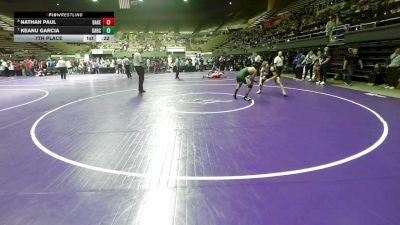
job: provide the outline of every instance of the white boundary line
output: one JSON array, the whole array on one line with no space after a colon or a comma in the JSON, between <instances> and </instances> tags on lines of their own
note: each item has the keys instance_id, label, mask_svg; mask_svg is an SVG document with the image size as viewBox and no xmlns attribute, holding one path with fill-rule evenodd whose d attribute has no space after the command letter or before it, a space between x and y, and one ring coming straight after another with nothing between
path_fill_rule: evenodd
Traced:
<instances>
[{"instance_id":1,"label":"white boundary line","mask_svg":"<svg viewBox=\"0 0 400 225\"><path fill-rule=\"evenodd\" d=\"M7 83L15 81L16 80L10 79L6 80L8 81L0 81L0 84Z\"/></svg>"},{"instance_id":2,"label":"white boundary line","mask_svg":"<svg viewBox=\"0 0 400 225\"><path fill-rule=\"evenodd\" d=\"M44 92L45 94L39 98L36 99L25 103L10 107L2 109L0 109L0 112L2 112L10 110L16 108L33 103L37 101L39 101L45 98L49 95L49 92L45 90L39 89L0 89L0 91L35 91Z\"/></svg>"},{"instance_id":3,"label":"white boundary line","mask_svg":"<svg viewBox=\"0 0 400 225\"><path fill-rule=\"evenodd\" d=\"M83 84L87 84L101 82L112 81L119 80L123 80L123 77L115 77L111 79L102 79L104 78L98 79L92 79L94 78L83 80L77 80L69 79L62 81L64 80L56 80L56 79L48 81L49 80L42 80L45 81L41 84L0 84L0 87L35 87L54 86L66 85ZM47 82L54 82L52 83L45 83ZM69 76L73 76L75 75L71 75ZM12 80L15 81L17 80Z\"/></svg>"},{"instance_id":4,"label":"white boundary line","mask_svg":"<svg viewBox=\"0 0 400 225\"><path fill-rule=\"evenodd\" d=\"M41 116L33 125L30 131L31 137L34 143L41 151L54 158L69 164L72 165L92 170L111 174L128 176L132 177L149 178L158 178L179 180L198 181L213 181L236 180L241 180L258 179L292 175L313 172L333 167L350 162L367 154L373 151L382 144L388 135L388 126L386 121L375 111L361 104L351 100L341 97L329 94L313 91L295 88L285 87L288 89L303 91L333 97L356 105L367 110L377 117L383 126L383 130L381 135L375 143L358 153L342 159L324 164L301 169L292 170L261 174L237 175L231 176L153 176L146 174L108 169L89 165L66 158L55 153L43 146L37 138L35 132L40 121L50 114L65 107L82 101L99 97L128 91L133 91L131 90L117 91L81 99L65 104L50 111ZM186 85L190 87L194 85Z\"/></svg>"},{"instance_id":5,"label":"white boundary line","mask_svg":"<svg viewBox=\"0 0 400 225\"><path fill-rule=\"evenodd\" d=\"M185 114L199 114L203 115L208 114L217 114L234 112L239 111L252 107L254 104L255 103L253 99L252 99L250 104L246 106L239 108L230 110L218 111L207 111L203 112L187 111L183 111L173 110L166 107L163 102L166 98L184 95L203 94L211 94L228 95L232 96L234 95L229 93L211 92L199 92L197 93L187 93L172 95L162 97L159 104L163 106L164 107L160 107L165 111L174 113ZM237 96L241 97L245 97L242 95L237 95Z\"/></svg>"},{"instance_id":6,"label":"white boundary line","mask_svg":"<svg viewBox=\"0 0 400 225\"><path fill-rule=\"evenodd\" d=\"M215 79L204 79L198 78L198 80L192 79L183 78L179 80L175 80L175 78L170 78L172 79L148 79L144 81L152 81L150 82L157 81L163 81L174 82L179 83L177 82L188 83L200 83L215 82L232 81L236 79L230 79L230 78L214 80Z\"/></svg>"}]
</instances>

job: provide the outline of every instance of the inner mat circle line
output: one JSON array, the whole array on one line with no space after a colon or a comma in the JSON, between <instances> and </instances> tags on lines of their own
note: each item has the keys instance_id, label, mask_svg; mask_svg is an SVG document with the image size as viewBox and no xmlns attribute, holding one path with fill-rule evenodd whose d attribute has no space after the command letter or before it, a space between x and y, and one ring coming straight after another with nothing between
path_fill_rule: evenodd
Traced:
<instances>
[{"instance_id":1,"label":"inner mat circle line","mask_svg":"<svg viewBox=\"0 0 400 225\"><path fill-rule=\"evenodd\" d=\"M63 82L62 80L57 80L55 79L50 81L53 83L33 84L1 84L0 82L0 87L41 87L56 86L75 85L97 83L111 81L122 80L125 78L123 77L115 77L111 79L93 79L77 80L67 79L67 82ZM72 76L74 75L69 75ZM17 80L12 80L15 81Z\"/></svg>"},{"instance_id":2,"label":"inner mat circle line","mask_svg":"<svg viewBox=\"0 0 400 225\"><path fill-rule=\"evenodd\" d=\"M312 172L334 167L350 162L363 156L377 149L384 141L388 135L388 123L378 113L368 107L349 99L334 95L320 92L296 88L285 87L289 89L307 92L323 95L339 99L356 105L372 113L381 122L383 129L381 136L370 146L355 154L342 159L328 163L305 168L285 171L257 174L238 175L226 176L162 176L115 170L103 168L82 163L66 158L57 154L43 146L38 139L35 132L38 125L46 116L65 107L75 103L108 95L130 91L134 91L137 89L131 89L106 93L78 100L65 104L47 112L34 122L31 128L30 133L32 140L37 147L46 154L54 158L69 164L75 166L95 171L118 175L142 178L148 178L152 179L156 178L161 179L182 180L193 181L218 181L241 180L261 179L268 178L300 174ZM196 86L194 85L179 85L182 86ZM269 86L273 88L278 86Z\"/></svg>"},{"instance_id":3,"label":"inner mat circle line","mask_svg":"<svg viewBox=\"0 0 400 225\"><path fill-rule=\"evenodd\" d=\"M28 102L13 106L2 109L0 109L0 112L2 112L17 108L23 106L39 101L45 98L49 95L49 92L45 90L41 89L0 89L0 91L11 91L37 91L45 93L44 95L38 98Z\"/></svg>"},{"instance_id":4,"label":"inner mat circle line","mask_svg":"<svg viewBox=\"0 0 400 225\"><path fill-rule=\"evenodd\" d=\"M202 112L188 111L172 110L167 108L166 106L162 107L161 107L164 111L173 113L182 114L197 114L201 115L212 114L216 114L229 113L244 110L253 106L254 106L255 102L252 98L250 104L243 107L229 110L215 111L206 111ZM231 93L213 92L198 92L196 93L186 93L171 95L162 97L162 100L159 101L163 102L166 98L172 97L185 95L204 94L212 94L227 95L232 96L232 94ZM246 97L238 94L237 96L242 97ZM160 103L161 105L163 104L161 103ZM233 100L234 101L237 99Z\"/></svg>"}]
</instances>

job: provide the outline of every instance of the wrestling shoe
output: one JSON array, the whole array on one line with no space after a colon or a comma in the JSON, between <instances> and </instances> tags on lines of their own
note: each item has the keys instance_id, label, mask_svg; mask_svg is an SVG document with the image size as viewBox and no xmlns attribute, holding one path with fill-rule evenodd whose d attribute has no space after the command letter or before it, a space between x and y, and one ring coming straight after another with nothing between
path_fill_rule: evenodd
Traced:
<instances>
[{"instance_id":1,"label":"wrestling shoe","mask_svg":"<svg viewBox=\"0 0 400 225\"><path fill-rule=\"evenodd\" d=\"M245 101L251 101L252 99L250 97L246 96L243 98Z\"/></svg>"}]
</instances>

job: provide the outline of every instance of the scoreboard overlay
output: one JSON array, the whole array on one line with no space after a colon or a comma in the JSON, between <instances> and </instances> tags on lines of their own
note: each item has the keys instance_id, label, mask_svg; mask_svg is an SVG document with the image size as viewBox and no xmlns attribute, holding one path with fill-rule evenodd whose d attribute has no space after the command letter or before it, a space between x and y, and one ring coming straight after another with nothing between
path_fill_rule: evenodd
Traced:
<instances>
[{"instance_id":1,"label":"scoreboard overlay","mask_svg":"<svg viewBox=\"0 0 400 225\"><path fill-rule=\"evenodd\" d=\"M14 42L114 42L115 25L114 12L14 12Z\"/></svg>"}]
</instances>

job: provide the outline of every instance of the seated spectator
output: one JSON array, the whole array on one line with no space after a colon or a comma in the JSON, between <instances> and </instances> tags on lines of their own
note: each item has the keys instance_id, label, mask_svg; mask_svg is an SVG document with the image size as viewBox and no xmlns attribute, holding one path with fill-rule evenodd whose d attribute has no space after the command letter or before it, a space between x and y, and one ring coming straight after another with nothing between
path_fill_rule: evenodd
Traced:
<instances>
[{"instance_id":1,"label":"seated spectator","mask_svg":"<svg viewBox=\"0 0 400 225\"><path fill-rule=\"evenodd\" d=\"M381 66L378 62L376 65L375 63L374 70L372 72L369 77L369 81L368 81L367 85L371 86L374 85L379 85L384 83L384 77Z\"/></svg>"},{"instance_id":2,"label":"seated spectator","mask_svg":"<svg viewBox=\"0 0 400 225\"><path fill-rule=\"evenodd\" d=\"M400 48L397 48L394 53L390 56L390 65L389 63L388 67L400 67Z\"/></svg>"},{"instance_id":3,"label":"seated spectator","mask_svg":"<svg viewBox=\"0 0 400 225\"><path fill-rule=\"evenodd\" d=\"M390 62L388 66L387 67L387 72L385 80L386 85L387 84L386 88L394 89L394 87L398 86L398 84L400 77L400 48L397 48L394 53L390 56Z\"/></svg>"}]
</instances>

